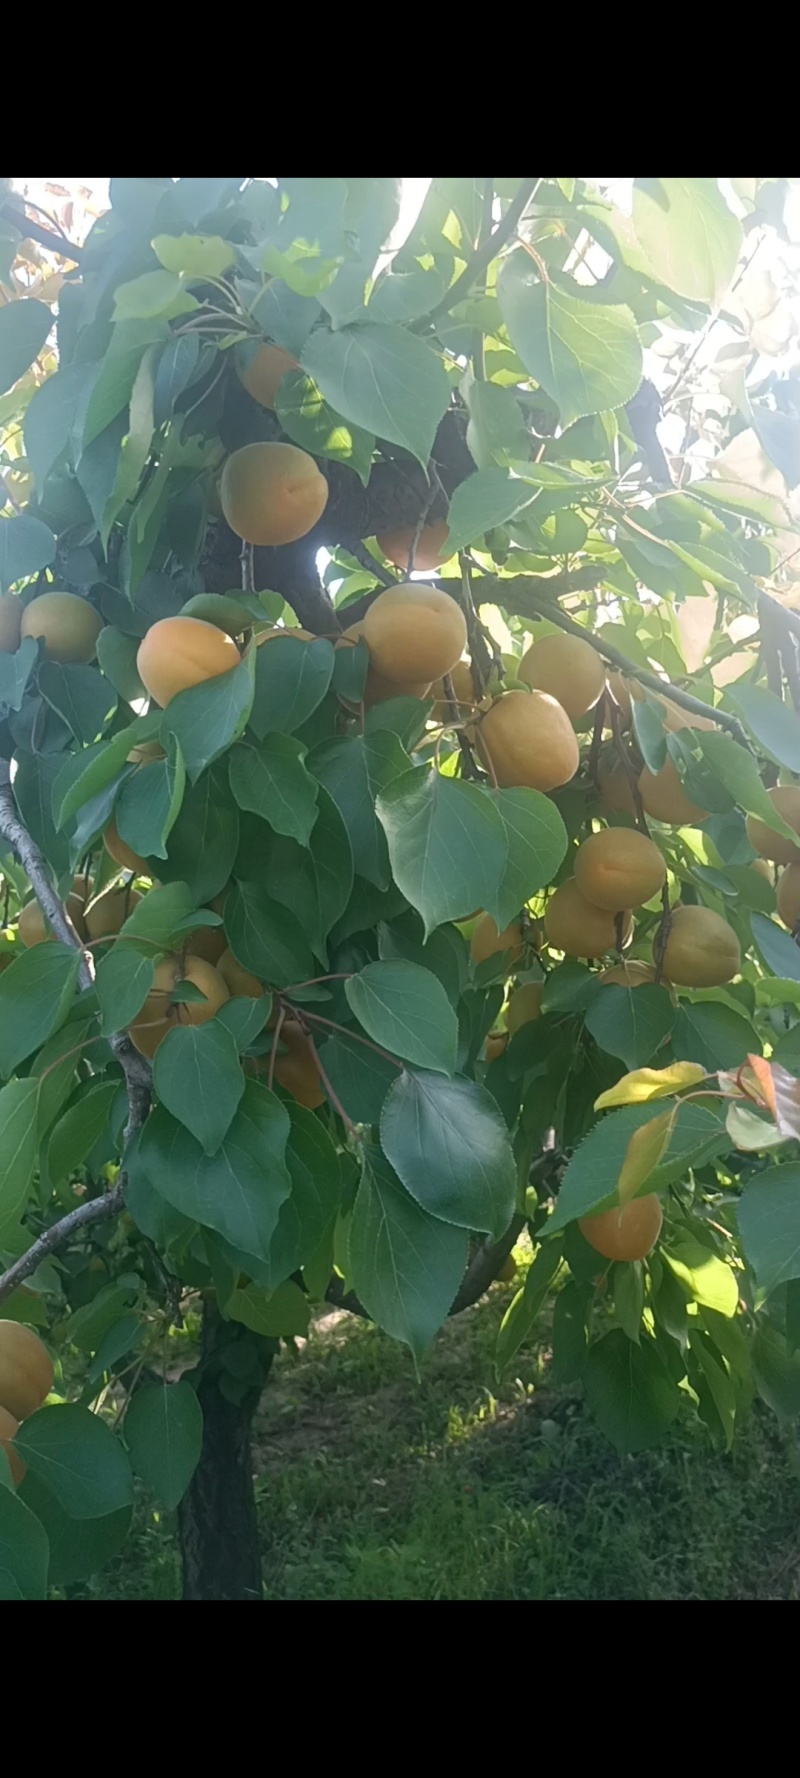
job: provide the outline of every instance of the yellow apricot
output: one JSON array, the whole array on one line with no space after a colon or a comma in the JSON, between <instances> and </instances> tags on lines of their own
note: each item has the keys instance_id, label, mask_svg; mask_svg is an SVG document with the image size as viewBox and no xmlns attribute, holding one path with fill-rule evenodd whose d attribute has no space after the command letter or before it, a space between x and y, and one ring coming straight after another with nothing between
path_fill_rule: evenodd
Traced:
<instances>
[{"instance_id":1,"label":"yellow apricot","mask_svg":"<svg viewBox=\"0 0 800 1778\"><path fill-rule=\"evenodd\" d=\"M736 934L723 918L705 906L678 906L672 910L670 928L663 956L663 972L669 981L679 986L702 988L723 985L739 973L741 962L740 946Z\"/></svg>"},{"instance_id":2,"label":"yellow apricot","mask_svg":"<svg viewBox=\"0 0 800 1778\"><path fill-rule=\"evenodd\" d=\"M274 409L278 387L286 371L298 368L298 361L277 345L263 342L257 349L254 355L245 364L244 357L237 365L237 373L240 381L251 397L266 409Z\"/></svg>"},{"instance_id":3,"label":"yellow apricot","mask_svg":"<svg viewBox=\"0 0 800 1778\"><path fill-rule=\"evenodd\" d=\"M541 1006L544 983L540 982L530 982L523 984L514 991L510 997L506 1016L506 1024L509 1036L512 1036L524 1025L541 1017Z\"/></svg>"},{"instance_id":4,"label":"yellow apricot","mask_svg":"<svg viewBox=\"0 0 800 1778\"><path fill-rule=\"evenodd\" d=\"M578 1219L580 1231L592 1247L605 1258L614 1261L634 1261L644 1259L655 1245L661 1231L663 1215L657 1194L651 1193L631 1200L625 1204L606 1211Z\"/></svg>"},{"instance_id":5,"label":"yellow apricot","mask_svg":"<svg viewBox=\"0 0 800 1778\"><path fill-rule=\"evenodd\" d=\"M748 815L745 821L747 836L754 850L763 858L784 866L800 860L800 785L777 785L767 792L776 812L799 836L798 846L775 832L756 816Z\"/></svg>"},{"instance_id":6,"label":"yellow apricot","mask_svg":"<svg viewBox=\"0 0 800 1778\"><path fill-rule=\"evenodd\" d=\"M800 921L800 862L792 862L782 872L778 882L776 899L778 915L789 931L793 932Z\"/></svg>"},{"instance_id":7,"label":"yellow apricot","mask_svg":"<svg viewBox=\"0 0 800 1778\"><path fill-rule=\"evenodd\" d=\"M574 861L574 879L582 894L597 907L613 912L623 908L637 907L659 893L666 879L666 866L662 855L655 843L639 831L623 828L607 828L590 835L579 847Z\"/></svg>"},{"instance_id":8,"label":"yellow apricot","mask_svg":"<svg viewBox=\"0 0 800 1778\"><path fill-rule=\"evenodd\" d=\"M632 765L632 772L628 773L616 747L612 743L601 748L598 756L596 772L597 787L605 809L612 813L626 814L635 817L637 812L632 787L632 780L639 768Z\"/></svg>"},{"instance_id":9,"label":"yellow apricot","mask_svg":"<svg viewBox=\"0 0 800 1778\"><path fill-rule=\"evenodd\" d=\"M524 938L520 921L514 922L499 932L495 922L488 913L483 913L474 928L470 940L470 953L473 962L477 965L483 962L491 956L509 952L509 964L515 963L522 957L524 949Z\"/></svg>"},{"instance_id":10,"label":"yellow apricot","mask_svg":"<svg viewBox=\"0 0 800 1778\"><path fill-rule=\"evenodd\" d=\"M39 1337L24 1323L8 1320L0 1320L0 1405L18 1421L22 1421L39 1408L51 1390L53 1381L53 1365L48 1352Z\"/></svg>"},{"instance_id":11,"label":"yellow apricot","mask_svg":"<svg viewBox=\"0 0 800 1778\"><path fill-rule=\"evenodd\" d=\"M636 959L629 959L604 970L598 974L597 979L600 983L619 985L632 989L655 983L656 973L655 966Z\"/></svg>"},{"instance_id":12,"label":"yellow apricot","mask_svg":"<svg viewBox=\"0 0 800 1778\"><path fill-rule=\"evenodd\" d=\"M466 623L460 607L450 595L422 583L401 583L382 592L368 609L360 627L368 648L373 669L387 679L407 685L429 682L451 671L463 652L467 640Z\"/></svg>"},{"instance_id":13,"label":"yellow apricot","mask_svg":"<svg viewBox=\"0 0 800 1778\"><path fill-rule=\"evenodd\" d=\"M157 621L146 633L137 653L137 671L150 697L163 708L180 692L228 672L238 665L241 657L234 641L226 632L203 620L179 615Z\"/></svg>"},{"instance_id":14,"label":"yellow apricot","mask_svg":"<svg viewBox=\"0 0 800 1778\"><path fill-rule=\"evenodd\" d=\"M84 918L89 941L94 941L115 936L142 898L138 892L126 886L115 884L103 891L87 909Z\"/></svg>"},{"instance_id":15,"label":"yellow apricot","mask_svg":"<svg viewBox=\"0 0 800 1778\"><path fill-rule=\"evenodd\" d=\"M26 1475L26 1465L14 1448L11 1442L20 1428L16 1418L4 1407L0 1406L0 1446L3 1450L7 1459L13 1487L18 1487Z\"/></svg>"},{"instance_id":16,"label":"yellow apricot","mask_svg":"<svg viewBox=\"0 0 800 1778\"><path fill-rule=\"evenodd\" d=\"M46 658L65 664L90 662L95 657L97 640L103 625L102 619L88 600L66 592L53 592L40 595L24 607L21 620L21 637L30 637L44 640Z\"/></svg>"},{"instance_id":17,"label":"yellow apricot","mask_svg":"<svg viewBox=\"0 0 800 1778\"><path fill-rule=\"evenodd\" d=\"M437 519L423 526L415 549L414 571L428 572L441 566L453 552L447 545L449 529L446 519ZM406 572L415 527L408 526L391 531L379 533L376 540L385 557Z\"/></svg>"},{"instance_id":18,"label":"yellow apricot","mask_svg":"<svg viewBox=\"0 0 800 1778\"><path fill-rule=\"evenodd\" d=\"M509 1039L509 1034L501 1030L488 1032L484 1045L484 1058L488 1064L497 1059L505 1052Z\"/></svg>"},{"instance_id":19,"label":"yellow apricot","mask_svg":"<svg viewBox=\"0 0 800 1778\"><path fill-rule=\"evenodd\" d=\"M534 643L523 656L518 666L518 677L527 684L556 698L571 719L578 720L597 704L605 688L605 668L598 654L587 641L571 635L551 634Z\"/></svg>"},{"instance_id":20,"label":"yellow apricot","mask_svg":"<svg viewBox=\"0 0 800 1778\"><path fill-rule=\"evenodd\" d=\"M286 1020L280 1028L280 1042L286 1046L286 1054L275 1056L274 1077L302 1106L312 1110L324 1103L325 1096L316 1063L307 1039L299 1023L293 1020Z\"/></svg>"},{"instance_id":21,"label":"yellow apricot","mask_svg":"<svg viewBox=\"0 0 800 1778\"><path fill-rule=\"evenodd\" d=\"M137 875L150 875L150 867L147 860L134 852L120 836L115 822L112 817L104 831L103 842L106 850L115 863Z\"/></svg>"},{"instance_id":22,"label":"yellow apricot","mask_svg":"<svg viewBox=\"0 0 800 1778\"><path fill-rule=\"evenodd\" d=\"M539 690L531 692L511 691L494 700L477 727L477 744L480 755L490 766L500 787L527 786L544 792L562 785L574 776L579 762L579 751L576 737L564 709L552 696Z\"/></svg>"},{"instance_id":23,"label":"yellow apricot","mask_svg":"<svg viewBox=\"0 0 800 1778\"><path fill-rule=\"evenodd\" d=\"M584 898L573 877L562 883L549 899L545 914L545 932L549 944L569 956L582 957L594 957L617 948L615 913L598 908ZM623 914L622 927L622 944L630 937L633 925L631 913L626 910L616 910Z\"/></svg>"},{"instance_id":24,"label":"yellow apricot","mask_svg":"<svg viewBox=\"0 0 800 1778\"><path fill-rule=\"evenodd\" d=\"M407 683L387 678L373 667L370 660L364 685L363 700L365 708L371 708L374 704L403 696L421 699L427 696L431 688L428 681ZM356 644L364 635L364 621L361 621L348 627L335 642L336 649Z\"/></svg>"},{"instance_id":25,"label":"yellow apricot","mask_svg":"<svg viewBox=\"0 0 800 1778\"><path fill-rule=\"evenodd\" d=\"M224 467L220 487L222 509L229 527L246 542L257 545L283 545L305 536L321 517L328 500L328 484L311 455L296 446L280 442L259 442L243 446L229 457Z\"/></svg>"},{"instance_id":26,"label":"yellow apricot","mask_svg":"<svg viewBox=\"0 0 800 1778\"><path fill-rule=\"evenodd\" d=\"M258 998L262 997L265 991L261 982L250 972L243 968L229 948L224 948L217 966L231 996Z\"/></svg>"},{"instance_id":27,"label":"yellow apricot","mask_svg":"<svg viewBox=\"0 0 800 1778\"><path fill-rule=\"evenodd\" d=\"M691 802L683 787L674 763L668 756L661 769L655 774L645 767L639 777L638 783L643 808L649 816L666 824L677 825L694 825L706 819L707 813Z\"/></svg>"},{"instance_id":28,"label":"yellow apricot","mask_svg":"<svg viewBox=\"0 0 800 1778\"><path fill-rule=\"evenodd\" d=\"M128 1031L134 1046L145 1056L152 1057L163 1038L179 1024L195 1026L210 1020L230 996L228 988L219 971L201 958L188 955L183 963L178 955L171 955L161 960L155 968L153 985L141 1009L129 1026ZM170 994L181 979L194 984L205 996L204 1001L172 1003Z\"/></svg>"}]
</instances>

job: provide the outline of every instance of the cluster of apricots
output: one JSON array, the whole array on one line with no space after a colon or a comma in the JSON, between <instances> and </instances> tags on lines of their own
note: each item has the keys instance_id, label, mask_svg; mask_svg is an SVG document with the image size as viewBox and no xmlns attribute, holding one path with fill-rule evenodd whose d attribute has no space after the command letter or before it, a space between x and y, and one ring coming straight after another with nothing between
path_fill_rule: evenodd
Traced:
<instances>
[{"instance_id":1,"label":"cluster of apricots","mask_svg":"<svg viewBox=\"0 0 800 1778\"><path fill-rule=\"evenodd\" d=\"M20 1423L40 1407L50 1392L53 1382L53 1365L46 1349L36 1334L23 1323L11 1320L0 1320L0 1445L7 1461L13 1486L18 1487L26 1474L26 1465L12 1444Z\"/></svg>"}]
</instances>

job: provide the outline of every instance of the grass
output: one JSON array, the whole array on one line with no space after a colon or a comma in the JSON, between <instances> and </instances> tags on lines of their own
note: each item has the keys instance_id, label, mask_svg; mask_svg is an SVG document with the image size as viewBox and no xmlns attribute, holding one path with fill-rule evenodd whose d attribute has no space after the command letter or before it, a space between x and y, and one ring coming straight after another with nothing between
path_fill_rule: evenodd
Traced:
<instances>
[{"instance_id":1,"label":"grass","mask_svg":"<svg viewBox=\"0 0 800 1778\"><path fill-rule=\"evenodd\" d=\"M355 1600L672 1600L800 1598L800 1470L796 1448L767 1411L754 1407L730 1455L716 1456L688 1410L664 1447L621 1459L595 1429L577 1394L548 1390L546 1347L526 1353L499 1386L492 1375L495 1332L511 1291L496 1286L487 1301L444 1329L416 1382L409 1354L372 1327L336 1313L323 1318L299 1353L282 1352L260 1406L255 1448L266 1599ZM178 1598L179 1580L173 1520L161 1518L143 1498L132 1535L114 1566L72 1595L107 1599Z\"/></svg>"}]
</instances>

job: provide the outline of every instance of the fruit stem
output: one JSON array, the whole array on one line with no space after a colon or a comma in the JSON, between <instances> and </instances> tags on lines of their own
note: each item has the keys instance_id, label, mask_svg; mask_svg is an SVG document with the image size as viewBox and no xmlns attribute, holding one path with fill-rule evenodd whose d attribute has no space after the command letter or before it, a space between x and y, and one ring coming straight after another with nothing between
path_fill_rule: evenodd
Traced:
<instances>
[{"instance_id":1,"label":"fruit stem","mask_svg":"<svg viewBox=\"0 0 800 1778\"><path fill-rule=\"evenodd\" d=\"M669 901L669 890L666 881L662 889L662 913L654 944L654 956L655 972L654 985L661 984L664 958L672 922L672 916Z\"/></svg>"}]
</instances>

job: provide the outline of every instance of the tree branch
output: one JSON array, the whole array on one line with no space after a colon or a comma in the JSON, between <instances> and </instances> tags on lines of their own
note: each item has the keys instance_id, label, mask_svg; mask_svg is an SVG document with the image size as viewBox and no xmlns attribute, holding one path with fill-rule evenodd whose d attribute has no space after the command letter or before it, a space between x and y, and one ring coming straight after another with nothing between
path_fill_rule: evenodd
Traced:
<instances>
[{"instance_id":1,"label":"tree branch","mask_svg":"<svg viewBox=\"0 0 800 1778\"><path fill-rule=\"evenodd\" d=\"M40 1262L66 1243L77 1231L94 1223L115 1216L123 1206L124 1175L119 1180L112 1190L99 1197L83 1203L67 1214L38 1237L31 1247L0 1276L0 1305L4 1302L26 1278L34 1272Z\"/></svg>"},{"instance_id":2,"label":"tree branch","mask_svg":"<svg viewBox=\"0 0 800 1778\"><path fill-rule=\"evenodd\" d=\"M494 590L491 597L515 615L545 617L564 631L585 641L608 662L662 697L667 697L690 712L709 718L732 735L740 744L749 748L748 738L738 718L693 696L667 679L663 679L632 662L615 647L578 624L546 595L535 592L530 585L531 577L516 577L509 583L488 576L476 584L476 592L488 582ZM516 589L509 600L505 591L509 586ZM550 585L545 579L541 584Z\"/></svg>"},{"instance_id":3,"label":"tree branch","mask_svg":"<svg viewBox=\"0 0 800 1778\"><path fill-rule=\"evenodd\" d=\"M512 1249L525 1224L525 1214L517 1213L512 1219L506 1231L497 1241L491 1242L487 1240L480 1245L468 1268L461 1286L448 1313L448 1318L455 1316L474 1304L489 1288Z\"/></svg>"},{"instance_id":4,"label":"tree branch","mask_svg":"<svg viewBox=\"0 0 800 1778\"><path fill-rule=\"evenodd\" d=\"M0 204L0 217L10 222L20 230L22 238L32 240L64 258L70 259L75 265L80 265L83 255L83 249L70 241L63 234L43 227L29 218L24 209L20 209L7 197ZM25 200L20 198L20 203L24 206Z\"/></svg>"},{"instance_id":5,"label":"tree branch","mask_svg":"<svg viewBox=\"0 0 800 1778\"><path fill-rule=\"evenodd\" d=\"M433 323L443 315L451 311L475 281L513 236L524 212L541 183L541 178L522 180L504 215L491 235L471 256L462 272L439 301L417 326Z\"/></svg>"}]
</instances>

